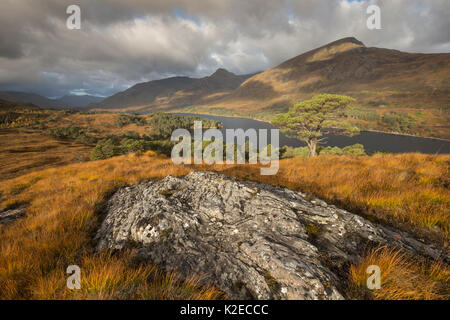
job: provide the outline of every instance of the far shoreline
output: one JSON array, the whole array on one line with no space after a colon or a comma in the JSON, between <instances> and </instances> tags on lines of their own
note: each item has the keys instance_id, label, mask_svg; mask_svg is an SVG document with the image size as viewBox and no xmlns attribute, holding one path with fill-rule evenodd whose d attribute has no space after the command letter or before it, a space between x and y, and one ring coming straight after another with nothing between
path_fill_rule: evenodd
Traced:
<instances>
[{"instance_id":1,"label":"far shoreline","mask_svg":"<svg viewBox=\"0 0 450 320\"><path fill-rule=\"evenodd\" d=\"M227 116L218 114L210 113L187 112L177 111L169 111L165 113L174 114L189 114L201 116L213 116L227 118L233 119L232 118L252 120L261 122L269 124L271 124L271 123L265 120L260 119L251 117L239 116ZM401 136L405 136L417 138L429 139L442 141L446 142L450 142L450 139L441 138L416 135L409 134L405 133L392 132L376 130L370 129L366 129L368 130L359 130L362 132L369 132L387 134Z\"/></svg>"}]
</instances>

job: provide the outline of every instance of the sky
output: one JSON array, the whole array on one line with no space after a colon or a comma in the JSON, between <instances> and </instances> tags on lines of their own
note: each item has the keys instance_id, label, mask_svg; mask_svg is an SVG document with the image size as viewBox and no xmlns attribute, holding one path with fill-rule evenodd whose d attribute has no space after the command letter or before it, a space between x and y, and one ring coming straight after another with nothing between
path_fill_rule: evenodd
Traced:
<instances>
[{"instance_id":1,"label":"sky","mask_svg":"<svg viewBox=\"0 0 450 320\"><path fill-rule=\"evenodd\" d=\"M49 97L57 97L67 94L87 94L107 96L126 89L137 83L173 76L203 77L212 74L217 68L224 68L237 74L247 74L265 70L302 53L344 37L353 36L367 45L411 52L435 53L450 52L450 0L228 0L1 0L0 11L0 90L33 92ZM381 8L381 30L369 30L366 25L367 8L372 3ZM68 30L66 23L69 16L66 12L68 5L78 5L81 10L81 30Z\"/></svg>"}]
</instances>

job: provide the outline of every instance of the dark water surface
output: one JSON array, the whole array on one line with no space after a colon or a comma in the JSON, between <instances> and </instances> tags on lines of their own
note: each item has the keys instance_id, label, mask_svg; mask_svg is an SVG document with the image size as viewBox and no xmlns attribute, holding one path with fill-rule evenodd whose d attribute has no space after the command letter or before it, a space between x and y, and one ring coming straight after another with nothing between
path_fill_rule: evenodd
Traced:
<instances>
[{"instance_id":1,"label":"dark water surface","mask_svg":"<svg viewBox=\"0 0 450 320\"><path fill-rule=\"evenodd\" d=\"M431 154L439 154L450 153L450 141L430 138L426 138L403 135L390 134L377 132L362 131L359 135L351 137L336 135L326 135L326 140L321 144L325 146L337 146L341 148L350 145L358 143L364 145L366 152L372 153L378 151L385 151L391 153L402 153L417 152ZM220 131L225 135L225 129L242 129L246 130L251 128L256 129L274 129L275 127L268 123L251 119L198 114L184 113L177 113L178 115L191 116L199 116L221 122L224 128ZM280 133L280 146L288 145L286 146L297 147L304 146L306 144L296 139L289 138Z\"/></svg>"}]
</instances>

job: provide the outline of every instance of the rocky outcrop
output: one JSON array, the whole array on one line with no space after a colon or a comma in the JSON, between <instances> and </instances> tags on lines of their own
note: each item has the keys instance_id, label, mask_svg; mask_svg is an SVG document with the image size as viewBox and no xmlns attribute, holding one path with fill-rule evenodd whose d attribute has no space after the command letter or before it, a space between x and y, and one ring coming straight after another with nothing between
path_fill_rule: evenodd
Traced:
<instances>
[{"instance_id":1,"label":"rocky outcrop","mask_svg":"<svg viewBox=\"0 0 450 320\"><path fill-rule=\"evenodd\" d=\"M5 225L15 221L26 216L24 208L20 208L18 209L8 210L0 212L0 224L4 224Z\"/></svg>"},{"instance_id":2,"label":"rocky outcrop","mask_svg":"<svg viewBox=\"0 0 450 320\"><path fill-rule=\"evenodd\" d=\"M121 189L107 202L106 216L96 236L99 251L105 248L120 249L130 246L139 249L136 258L152 262L167 270L176 270L183 276L198 274L207 282L215 284L231 298L282 299L345 299L343 287L346 267L351 263L356 263L368 246L382 244L394 245L410 252L436 258L443 255L438 248L421 243L404 233L374 224L358 216L301 193L282 188L239 180L215 173L203 172L194 172L179 178L169 176L162 180Z\"/></svg>"}]
</instances>

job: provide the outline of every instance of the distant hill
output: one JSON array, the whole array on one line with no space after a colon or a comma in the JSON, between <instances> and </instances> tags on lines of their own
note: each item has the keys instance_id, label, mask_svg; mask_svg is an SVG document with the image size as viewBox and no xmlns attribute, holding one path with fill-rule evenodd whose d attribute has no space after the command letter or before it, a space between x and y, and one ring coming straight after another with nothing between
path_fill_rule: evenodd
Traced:
<instances>
[{"instance_id":1,"label":"distant hill","mask_svg":"<svg viewBox=\"0 0 450 320\"><path fill-rule=\"evenodd\" d=\"M136 85L122 92L116 94L106 99L99 103L90 105L91 108L123 108L136 107L153 110L162 109L168 109L192 105L198 103L204 103L208 101L214 101L219 97L227 94L236 89L246 80L253 75L236 75L224 69L218 69L215 73L207 77L198 79L186 77L176 77L142 83Z\"/></svg>"},{"instance_id":2,"label":"distant hill","mask_svg":"<svg viewBox=\"0 0 450 320\"><path fill-rule=\"evenodd\" d=\"M47 98L37 94L21 92L9 91L0 92L0 99L6 101L25 104L31 104L40 107L47 107L51 108L62 107L58 101Z\"/></svg>"},{"instance_id":3,"label":"distant hill","mask_svg":"<svg viewBox=\"0 0 450 320\"><path fill-rule=\"evenodd\" d=\"M105 98L87 95L67 95L61 98L57 99L50 99L37 94L31 93L11 91L4 91L0 93L0 99L6 101L25 104L31 104L39 107L48 108L82 108L86 107L91 103L95 103L100 101Z\"/></svg>"},{"instance_id":4,"label":"distant hill","mask_svg":"<svg viewBox=\"0 0 450 320\"><path fill-rule=\"evenodd\" d=\"M104 99L104 97L101 97L89 95L66 95L56 100L58 102L62 105L66 107L75 108L82 108L86 107L90 104L94 103L98 103Z\"/></svg>"},{"instance_id":5,"label":"distant hill","mask_svg":"<svg viewBox=\"0 0 450 320\"><path fill-rule=\"evenodd\" d=\"M209 77L198 79L178 77L142 83L106 99L102 102L91 106L99 108L119 108L139 111L172 110L194 105L199 110L228 109L238 113L248 114L260 112L275 113L284 110L297 101L309 98L315 94L323 92L345 94L355 97L359 103L368 106L378 106L382 105L400 107L442 108L449 105L450 89L450 54L428 54L406 53L395 50L367 47L356 38L344 38L300 55L264 72L251 76L237 76L223 69L219 70Z\"/></svg>"}]
</instances>

